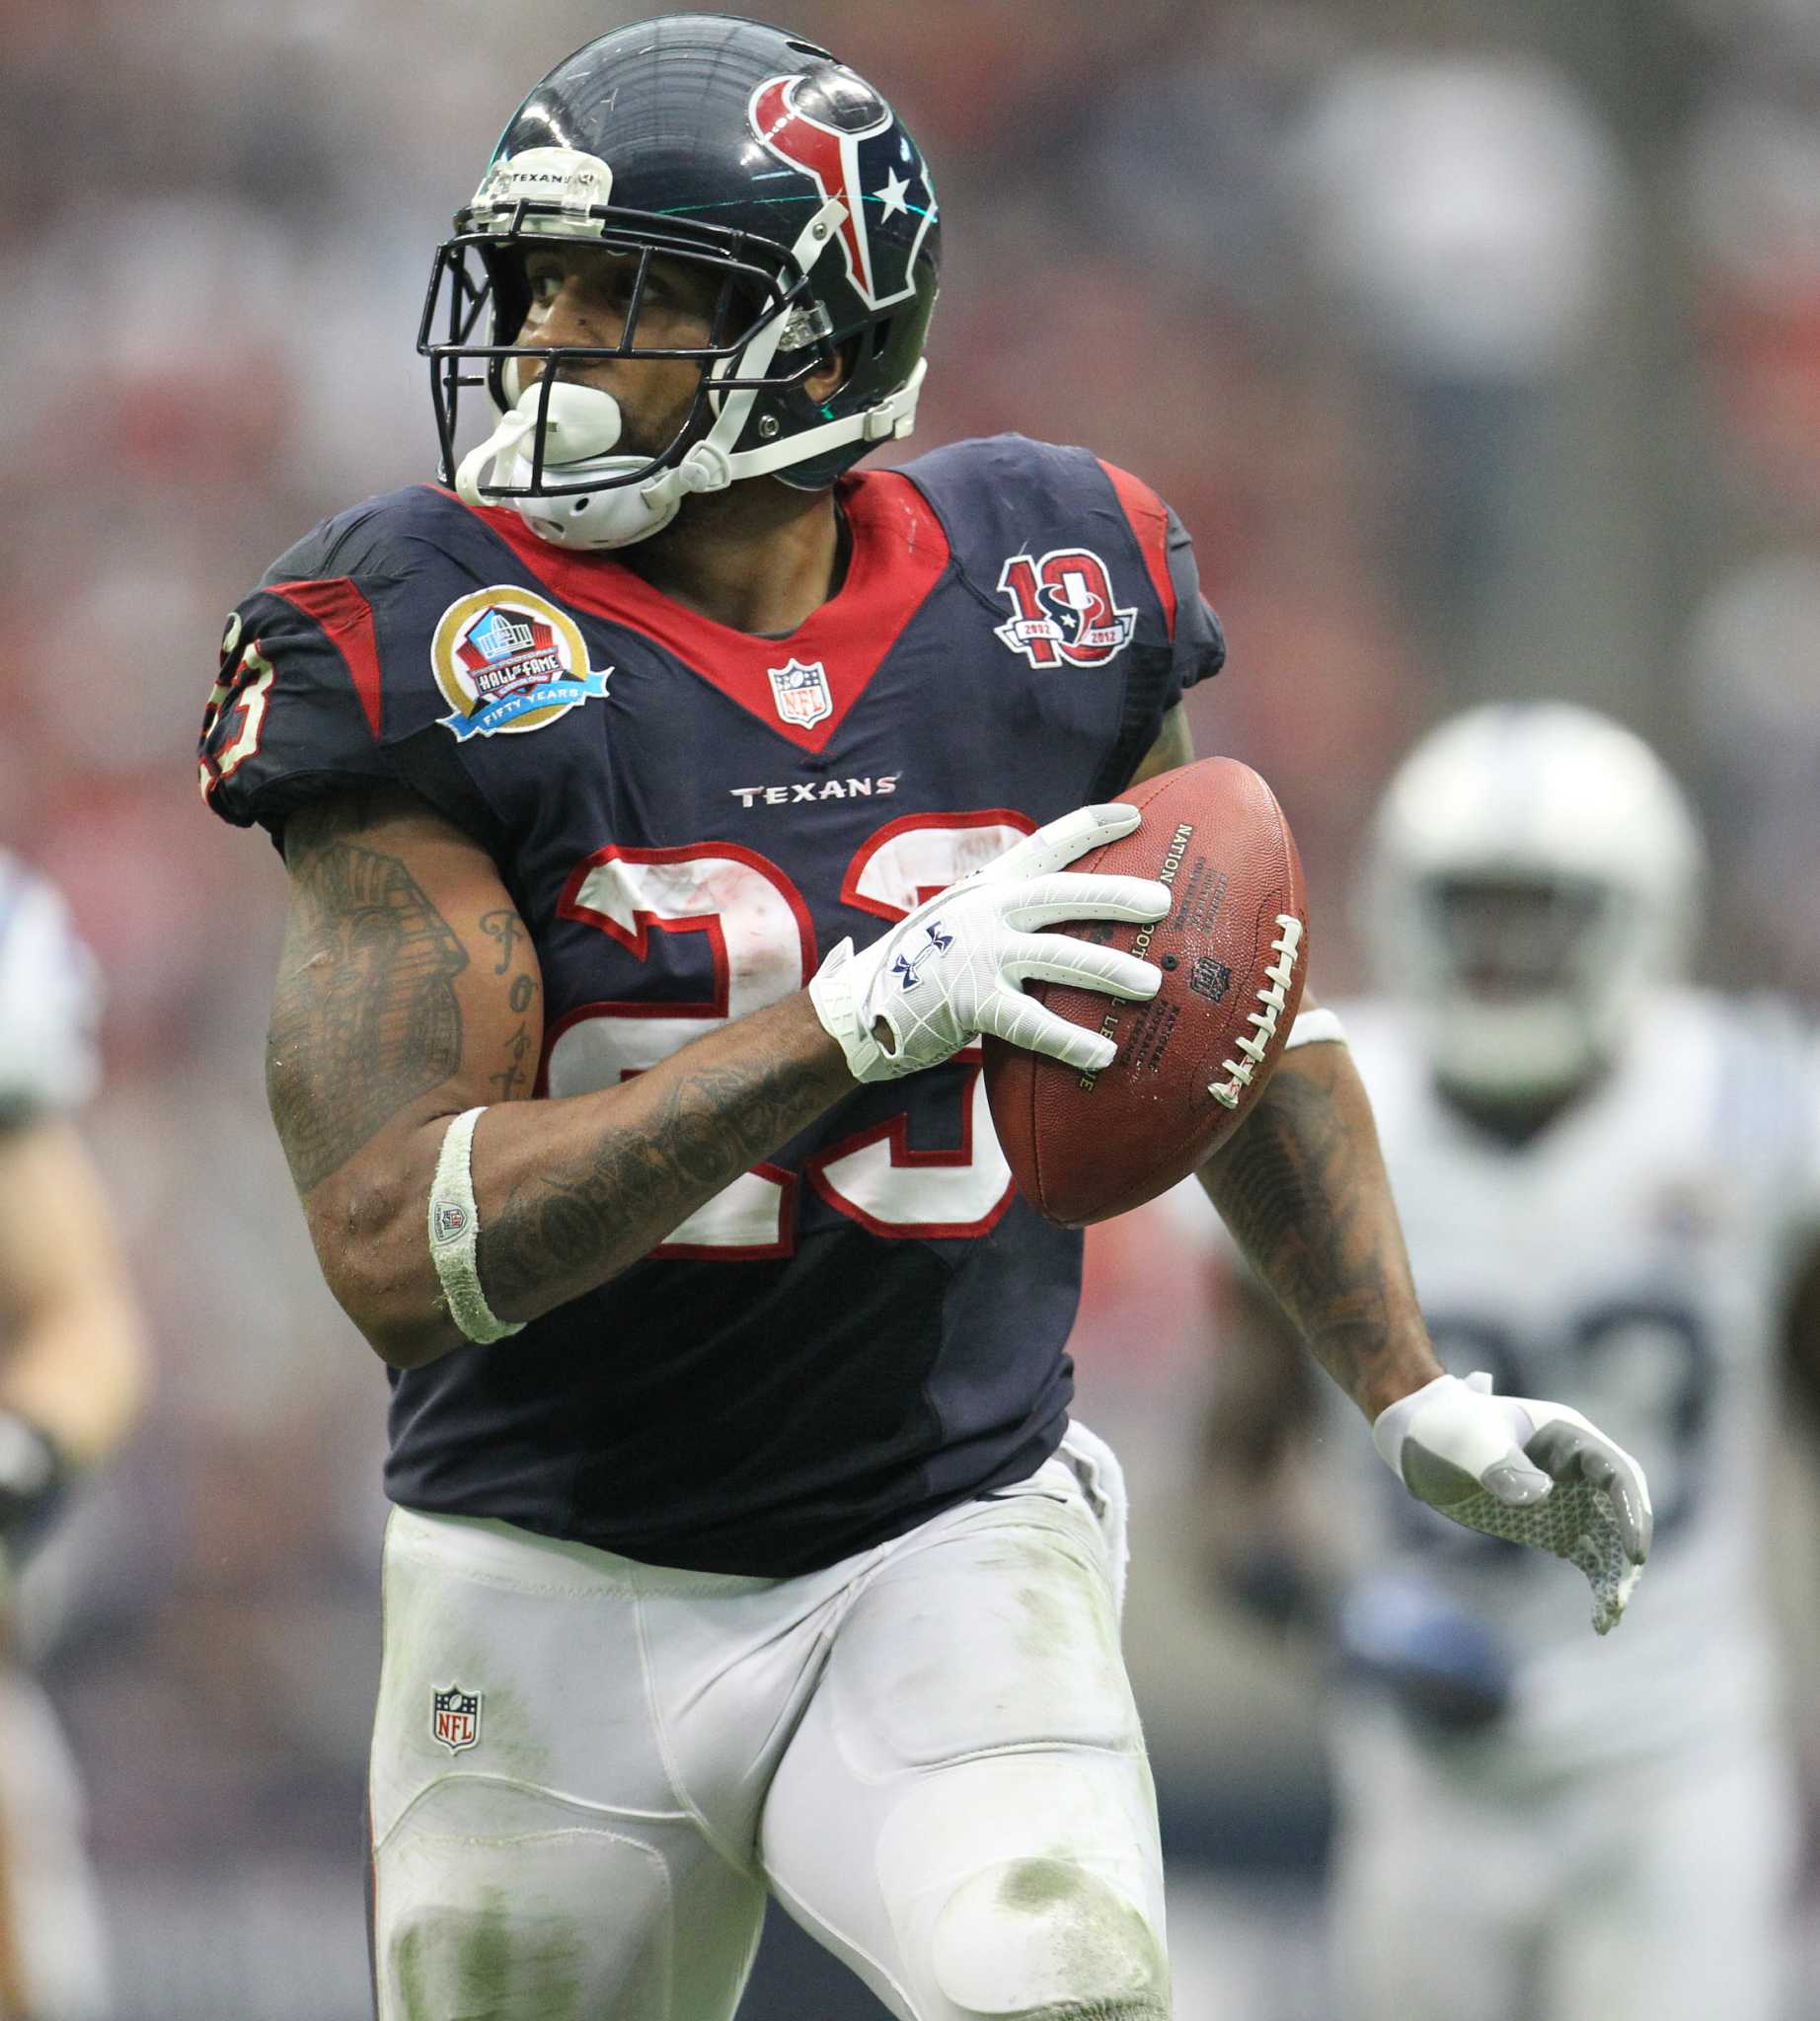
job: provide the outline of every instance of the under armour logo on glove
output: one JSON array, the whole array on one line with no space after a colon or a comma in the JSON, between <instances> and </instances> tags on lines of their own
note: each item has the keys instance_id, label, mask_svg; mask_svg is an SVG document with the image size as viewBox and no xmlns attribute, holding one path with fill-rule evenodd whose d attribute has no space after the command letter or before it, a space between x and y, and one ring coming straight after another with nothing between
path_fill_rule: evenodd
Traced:
<instances>
[{"instance_id":1,"label":"under armour logo on glove","mask_svg":"<svg viewBox=\"0 0 1820 2021\"><path fill-rule=\"evenodd\" d=\"M831 951L810 983L810 998L825 1028L840 1042L857 1081L894 1079L943 1062L982 1032L1061 1060L1082 1073L1101 1071L1116 1055L1113 1040L1062 1018L1022 988L1027 979L1092 989L1122 999L1147 1002L1161 983L1161 970L1131 953L1041 929L1072 921L1156 922L1172 909L1169 888L1149 879L1066 871L1063 865L1139 826L1139 812L1128 805L1113 803L1075 810L1026 837L978 870L921 904L862 951L846 939Z\"/></svg>"},{"instance_id":2,"label":"under armour logo on glove","mask_svg":"<svg viewBox=\"0 0 1820 2021\"><path fill-rule=\"evenodd\" d=\"M944 933L939 921L927 925L928 943L912 958L908 959L901 953L896 955L892 968L893 975L902 978L902 987L906 992L918 988L921 981L918 971L924 961L934 954L945 952L951 944L952 936Z\"/></svg>"}]
</instances>

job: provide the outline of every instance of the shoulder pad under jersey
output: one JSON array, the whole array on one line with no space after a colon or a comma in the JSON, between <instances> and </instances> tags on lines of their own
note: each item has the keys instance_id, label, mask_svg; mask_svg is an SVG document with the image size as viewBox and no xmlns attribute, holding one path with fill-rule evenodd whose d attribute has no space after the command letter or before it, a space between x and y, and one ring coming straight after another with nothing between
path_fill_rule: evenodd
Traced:
<instances>
[{"instance_id":1,"label":"shoulder pad under jersey","mask_svg":"<svg viewBox=\"0 0 1820 2021\"><path fill-rule=\"evenodd\" d=\"M1168 643L1167 667L1154 705L1158 720L1188 687L1218 672L1226 656L1220 622L1202 597L1192 541L1175 511L1145 483L1088 451L1007 434L969 440L936 450L903 469L941 513L962 571L986 597L1003 599L1039 646L1049 642L1060 656L1091 649L1066 636L1068 604L1083 605L1103 574L1108 609L1095 629L1115 640L1127 624L1137 644ZM1062 619L1063 636L1046 637L1045 620Z\"/></svg>"},{"instance_id":2,"label":"shoulder pad under jersey","mask_svg":"<svg viewBox=\"0 0 1820 2021\"><path fill-rule=\"evenodd\" d=\"M199 739L199 785L206 803L236 825L264 824L276 835L295 806L361 786L407 785L489 845L496 839L492 814L450 740L422 734L465 701L440 689L432 670L432 644L450 614L523 573L508 550L476 514L436 487L417 486L367 502L322 523L278 560L230 615Z\"/></svg>"}]
</instances>

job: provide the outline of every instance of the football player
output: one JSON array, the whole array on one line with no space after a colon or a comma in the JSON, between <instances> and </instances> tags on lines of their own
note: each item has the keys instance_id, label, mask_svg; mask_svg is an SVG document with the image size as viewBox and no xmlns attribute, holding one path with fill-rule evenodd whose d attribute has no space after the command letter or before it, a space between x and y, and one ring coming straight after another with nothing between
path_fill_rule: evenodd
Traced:
<instances>
[{"instance_id":1,"label":"football player","mask_svg":"<svg viewBox=\"0 0 1820 2021\"><path fill-rule=\"evenodd\" d=\"M117 1447L136 1415L145 1380L144 1342L109 1207L71 1114L93 1087L97 997L93 961L73 933L62 900L47 881L0 852L0 2021L96 2021L108 2008L101 1921L82 1841L81 1802L72 1763L49 1705L19 1655L15 1583L63 1507L71 1481Z\"/></svg>"},{"instance_id":2,"label":"football player","mask_svg":"<svg viewBox=\"0 0 1820 2021\"><path fill-rule=\"evenodd\" d=\"M1112 1050L1022 993L1032 975L1144 999L1157 973L1121 951L1041 931L1061 920L1161 918L1164 887L1067 867L1138 820L1115 793L1189 755L1178 700L1224 656L1181 526L1146 486L1085 453L1001 436L867 475L854 466L912 426L938 274L937 195L918 148L878 92L819 47L749 21L683 15L622 29L565 60L522 102L437 262L424 322L444 478L345 511L305 538L232 616L202 740L202 789L217 813L279 838L294 895L269 1035L269 1097L330 1285L393 1373L383 1667L370 1788L380 2015L726 2017L739 1998L768 1890L901 2016L1160 2017L1169 2003L1153 1789L1116 1638L1124 1498L1112 1455L1067 1417L1080 1242L1017 1199L988 1120L977 1040L984 1031L1092 1070ZM1468 1517L1519 1527L1568 1503L1597 1531L1613 1605L1646 1548L1647 1495L1630 1460L1569 1412L1473 1392L1440 1375L1417 1316L1363 1097L1333 1029L1310 1011L1297 1049L1208 1185L1396 1466ZM483 441L461 432L477 392L493 403Z\"/></svg>"},{"instance_id":3,"label":"football player","mask_svg":"<svg viewBox=\"0 0 1820 2021\"><path fill-rule=\"evenodd\" d=\"M1335 1633L1339 1661L1330 1727L1340 1814L1334 1881L1337 2000L1356 2021L1774 2021L1779 1938L1794 1834L1792 1768L1779 1735L1758 1511L1782 1316L1820 1226L1816 1058L1809 1037L1771 1002L1698 992L1685 983L1704 851L1681 789L1637 736L1580 707L1483 707L1442 725L1409 755L1381 803L1361 908L1383 992L1344 1018L1376 1114L1428 1325L1442 1360L1462 1376L1485 1370L1499 1388L1566 1388L1625 1423L1657 1492L1649 1603L1609 1648L1574 1633L1523 1553L1438 1523L1368 1476L1341 1502L1351 1549L1334 1553L1296 1479L1323 1428L1322 1401L1299 1380L1268 1296L1242 1281L1222 1343L1209 1452L1210 1534L1240 1591L1281 1605L1297 1593ZM1820 1337L1792 1341L1806 1369L1820 1366Z\"/></svg>"}]
</instances>

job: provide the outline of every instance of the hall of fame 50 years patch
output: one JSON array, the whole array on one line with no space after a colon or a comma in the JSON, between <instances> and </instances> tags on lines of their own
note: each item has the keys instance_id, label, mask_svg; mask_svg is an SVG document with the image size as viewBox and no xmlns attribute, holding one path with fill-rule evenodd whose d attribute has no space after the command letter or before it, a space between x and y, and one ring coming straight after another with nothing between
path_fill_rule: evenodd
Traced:
<instances>
[{"instance_id":1,"label":"hall of fame 50 years patch","mask_svg":"<svg viewBox=\"0 0 1820 2021\"><path fill-rule=\"evenodd\" d=\"M438 720L459 739L541 729L586 700L604 697L610 668L596 672L590 668L585 641L573 621L540 594L512 585L495 585L474 592L450 605L439 620L431 643L432 674L454 712Z\"/></svg>"}]
</instances>

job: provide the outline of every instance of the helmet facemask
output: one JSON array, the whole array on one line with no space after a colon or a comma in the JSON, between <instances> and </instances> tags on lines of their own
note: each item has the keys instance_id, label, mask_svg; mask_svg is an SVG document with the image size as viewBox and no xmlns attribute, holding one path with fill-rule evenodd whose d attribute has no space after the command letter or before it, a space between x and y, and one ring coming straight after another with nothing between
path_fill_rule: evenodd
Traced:
<instances>
[{"instance_id":1,"label":"helmet facemask","mask_svg":"<svg viewBox=\"0 0 1820 2021\"><path fill-rule=\"evenodd\" d=\"M812 268L834 247L844 208L836 199L819 204L790 249L745 233L585 200L610 182L604 165L547 148L498 164L436 257L417 347L429 359L443 482L454 484L469 503L514 505L536 532L562 546L616 547L646 538L668 524L688 494L716 490L742 477L778 474L840 445L908 433L923 373L920 362L903 391L858 416L837 417L802 391L806 380L838 359L829 317L812 292ZM637 261L619 337L611 344L554 346L517 341L531 300L525 261L556 241L578 242ZM651 454L619 453L622 416L615 397L580 377L591 364L627 360L693 361L701 368L694 399L669 441ZM715 305L702 342L686 345L640 342L653 262L661 258L705 272L715 284ZM462 393L485 388L498 419L489 440L456 461ZM522 183L558 156L569 183L563 196L526 196ZM523 384L526 363L539 368L535 382ZM485 317L491 341L474 341ZM511 199L488 195L497 183Z\"/></svg>"},{"instance_id":2,"label":"helmet facemask","mask_svg":"<svg viewBox=\"0 0 1820 2021\"><path fill-rule=\"evenodd\" d=\"M1435 1071L1442 1084L1479 1102L1520 1104L1559 1098L1592 1078L1606 1064L1621 1035L1624 1008L1634 984L1624 955L1636 921L1626 894L1599 881L1511 870L1498 874L1438 874L1425 879L1414 895L1428 948L1429 988L1425 994Z\"/></svg>"}]
</instances>

